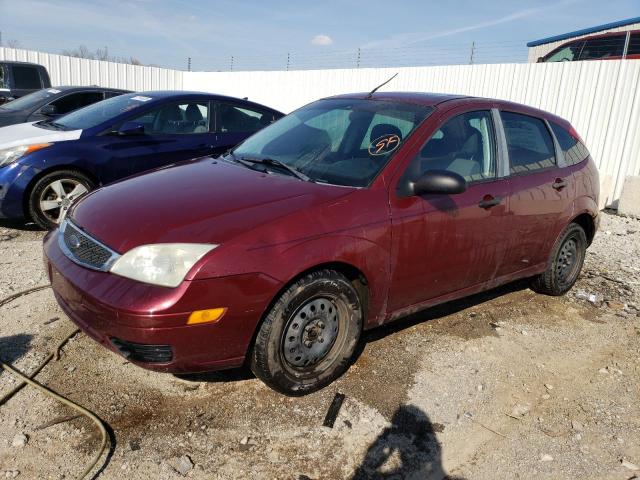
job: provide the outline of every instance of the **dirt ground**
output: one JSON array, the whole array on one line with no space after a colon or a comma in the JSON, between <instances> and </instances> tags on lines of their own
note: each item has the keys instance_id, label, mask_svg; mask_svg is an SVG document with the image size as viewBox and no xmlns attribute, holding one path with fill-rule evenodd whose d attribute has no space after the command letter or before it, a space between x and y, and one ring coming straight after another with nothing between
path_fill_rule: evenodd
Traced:
<instances>
[{"instance_id":1,"label":"dirt ground","mask_svg":"<svg viewBox=\"0 0 640 480\"><path fill-rule=\"evenodd\" d=\"M320 392L301 398L288 398L271 391L243 369L187 378L145 371L102 348L81 333L66 344L62 358L47 365L36 379L95 412L109 425L114 441L100 478L132 480L154 478L230 479L455 478L480 479L630 479L640 475L640 221L603 213L602 228L589 251L581 278L568 296L558 298L536 295L522 282L467 299L437 307L366 334L358 359L341 379ZM0 478L51 479L76 478L99 445L99 434L86 418L68 419L74 412L28 386L0 407ZM0 356L23 372L31 372L72 326L46 289L0 306ZM27 288L48 283L41 262L41 233L21 224L0 223L0 299ZM347 395L333 428L321 426L336 391ZM6 372L0 373L0 397L16 383Z\"/></svg>"}]
</instances>

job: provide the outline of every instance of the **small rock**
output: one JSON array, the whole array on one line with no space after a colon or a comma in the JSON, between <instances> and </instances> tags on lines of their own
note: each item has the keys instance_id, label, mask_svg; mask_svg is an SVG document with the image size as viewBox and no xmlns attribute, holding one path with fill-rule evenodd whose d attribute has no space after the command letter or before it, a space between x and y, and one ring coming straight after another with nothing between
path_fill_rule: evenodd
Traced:
<instances>
[{"instance_id":1,"label":"small rock","mask_svg":"<svg viewBox=\"0 0 640 480\"><path fill-rule=\"evenodd\" d=\"M609 374L609 371L607 367L600 368L598 372L602 374Z\"/></svg>"},{"instance_id":2,"label":"small rock","mask_svg":"<svg viewBox=\"0 0 640 480\"><path fill-rule=\"evenodd\" d=\"M188 455L184 455L179 458L174 460L171 464L172 468L173 468L179 473L184 476L193 469L194 465L193 461L191 459Z\"/></svg>"},{"instance_id":3,"label":"small rock","mask_svg":"<svg viewBox=\"0 0 640 480\"><path fill-rule=\"evenodd\" d=\"M6 471L4 477L10 479L18 477L20 475L20 471L18 470L8 470Z\"/></svg>"},{"instance_id":4,"label":"small rock","mask_svg":"<svg viewBox=\"0 0 640 480\"><path fill-rule=\"evenodd\" d=\"M524 416L529 413L530 408L528 405L518 404L516 404L513 408L511 413L513 416L517 416L519 417Z\"/></svg>"},{"instance_id":5,"label":"small rock","mask_svg":"<svg viewBox=\"0 0 640 480\"><path fill-rule=\"evenodd\" d=\"M550 384L544 384L544 387L548 390L553 390L554 387Z\"/></svg>"},{"instance_id":6,"label":"small rock","mask_svg":"<svg viewBox=\"0 0 640 480\"><path fill-rule=\"evenodd\" d=\"M544 454L540 456L540 461L545 462L550 462L554 460L552 456L548 454Z\"/></svg>"},{"instance_id":7,"label":"small rock","mask_svg":"<svg viewBox=\"0 0 640 480\"><path fill-rule=\"evenodd\" d=\"M633 471L637 471L640 470L640 466L639 468L636 464L630 462L623 459L622 461L621 459L621 465L626 468Z\"/></svg>"},{"instance_id":8,"label":"small rock","mask_svg":"<svg viewBox=\"0 0 640 480\"><path fill-rule=\"evenodd\" d=\"M12 446L20 448L25 446L29 440L27 435L21 433L15 435L12 441Z\"/></svg>"},{"instance_id":9,"label":"small rock","mask_svg":"<svg viewBox=\"0 0 640 480\"><path fill-rule=\"evenodd\" d=\"M521 330L521 332L520 333L525 336L529 335L527 334L529 333L525 330Z\"/></svg>"},{"instance_id":10,"label":"small rock","mask_svg":"<svg viewBox=\"0 0 640 480\"><path fill-rule=\"evenodd\" d=\"M580 422L576 420L572 420L571 423L572 429L578 431L583 431L584 427L583 426Z\"/></svg>"},{"instance_id":11,"label":"small rock","mask_svg":"<svg viewBox=\"0 0 640 480\"><path fill-rule=\"evenodd\" d=\"M478 384L480 385L477 385L476 390L480 392L483 391L484 388L482 384Z\"/></svg>"},{"instance_id":12,"label":"small rock","mask_svg":"<svg viewBox=\"0 0 640 480\"><path fill-rule=\"evenodd\" d=\"M67 367L66 370L67 372L72 373L76 370L76 366L72 366L74 365Z\"/></svg>"},{"instance_id":13,"label":"small rock","mask_svg":"<svg viewBox=\"0 0 640 480\"><path fill-rule=\"evenodd\" d=\"M542 395L541 398L545 400L551 399L549 398L552 397L548 394L546 393Z\"/></svg>"},{"instance_id":14,"label":"small rock","mask_svg":"<svg viewBox=\"0 0 640 480\"><path fill-rule=\"evenodd\" d=\"M129 447L131 451L135 451L140 450L141 447L140 446L139 440L134 439L129 441Z\"/></svg>"}]
</instances>

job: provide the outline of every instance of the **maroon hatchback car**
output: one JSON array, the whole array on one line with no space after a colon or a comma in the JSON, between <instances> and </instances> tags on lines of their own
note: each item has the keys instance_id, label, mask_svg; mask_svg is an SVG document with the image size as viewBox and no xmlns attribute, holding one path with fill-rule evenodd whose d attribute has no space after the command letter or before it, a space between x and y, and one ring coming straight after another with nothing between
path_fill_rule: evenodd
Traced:
<instances>
[{"instance_id":1,"label":"maroon hatchback car","mask_svg":"<svg viewBox=\"0 0 640 480\"><path fill-rule=\"evenodd\" d=\"M300 395L324 387L347 369L362 332L429 306L476 293L521 278L531 278L534 290L551 295L562 295L575 283L598 224L598 173L586 147L568 122L551 114L516 104L488 99L417 93L379 93L338 96L313 102L260 131L220 159L201 158L139 176L93 191L76 204L61 227L47 236L44 243L48 270L57 300L69 317L94 339L140 366L166 372L201 372L249 364L256 376L281 393Z\"/></svg>"}]
</instances>

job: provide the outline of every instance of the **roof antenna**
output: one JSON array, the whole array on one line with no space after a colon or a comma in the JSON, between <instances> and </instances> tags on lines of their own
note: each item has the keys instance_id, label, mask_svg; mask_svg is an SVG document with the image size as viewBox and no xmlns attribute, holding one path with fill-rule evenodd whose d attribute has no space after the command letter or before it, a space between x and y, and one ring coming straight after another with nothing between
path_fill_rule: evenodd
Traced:
<instances>
[{"instance_id":1,"label":"roof antenna","mask_svg":"<svg viewBox=\"0 0 640 480\"><path fill-rule=\"evenodd\" d=\"M383 83L374 88L367 96L366 98L368 99L372 97L375 92L383 86L385 85L395 78L398 74L399 73L397 73Z\"/></svg>"}]
</instances>

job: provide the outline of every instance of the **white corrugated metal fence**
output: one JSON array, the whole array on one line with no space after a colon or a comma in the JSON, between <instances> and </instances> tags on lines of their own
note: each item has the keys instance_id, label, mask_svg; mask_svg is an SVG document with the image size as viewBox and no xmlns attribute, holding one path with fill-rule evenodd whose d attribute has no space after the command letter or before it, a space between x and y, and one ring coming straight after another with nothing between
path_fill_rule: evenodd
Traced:
<instances>
[{"instance_id":1,"label":"white corrugated metal fence","mask_svg":"<svg viewBox=\"0 0 640 480\"><path fill-rule=\"evenodd\" d=\"M569 120L585 140L600 170L603 195L607 205L615 205L620 195L625 176L640 174L640 60L600 61L529 64L504 64L387 68L284 71L218 72L190 72L75 58L32 51L0 47L0 59L29 61L44 65L49 71L53 85L96 85L139 90L179 89L213 92L239 97L248 97L252 100L288 112L318 98L343 93L368 91L399 71L399 76L381 90L436 92L480 96L515 101L552 112Z\"/></svg>"},{"instance_id":2,"label":"white corrugated metal fence","mask_svg":"<svg viewBox=\"0 0 640 480\"><path fill-rule=\"evenodd\" d=\"M139 91L152 90L179 90L183 88L183 71L161 68L78 58L27 50L6 48L0 47L0 60L13 60L31 62L43 65L47 68L53 86L74 85L97 85L105 87L119 88Z\"/></svg>"},{"instance_id":3,"label":"white corrugated metal fence","mask_svg":"<svg viewBox=\"0 0 640 480\"><path fill-rule=\"evenodd\" d=\"M317 98L342 93L368 91L399 71L398 76L381 90L390 91L418 91L460 94L496 98L518 102L549 111L569 120L584 139L600 169L602 189L607 205L614 205L619 197L625 176L640 175L640 60L622 60L531 64L505 64L394 68L331 70L236 72L185 72L184 84L186 89L208 91L239 97L247 96L252 100L288 112Z\"/></svg>"}]
</instances>

